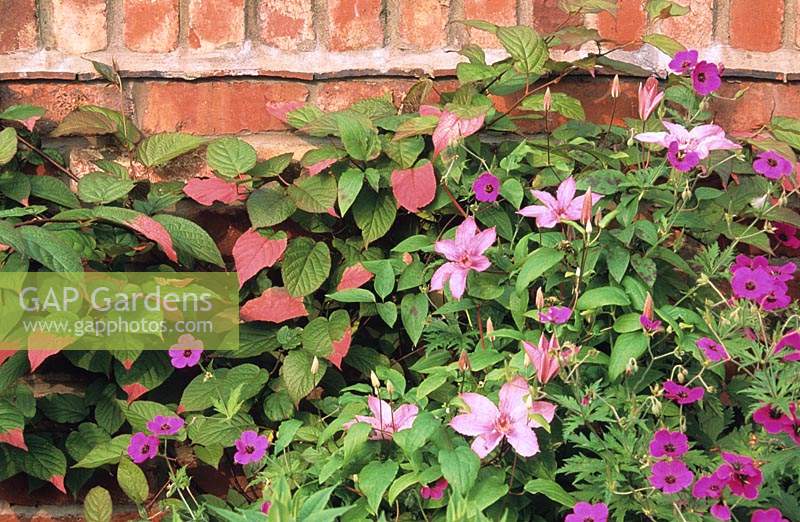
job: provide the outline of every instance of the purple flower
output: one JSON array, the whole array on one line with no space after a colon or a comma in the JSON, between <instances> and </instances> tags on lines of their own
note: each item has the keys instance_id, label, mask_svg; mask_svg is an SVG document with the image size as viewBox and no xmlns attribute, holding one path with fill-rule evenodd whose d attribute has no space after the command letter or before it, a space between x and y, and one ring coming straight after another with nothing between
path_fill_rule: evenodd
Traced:
<instances>
[{"instance_id":1,"label":"purple flower","mask_svg":"<svg viewBox=\"0 0 800 522\"><path fill-rule=\"evenodd\" d=\"M458 226L454 240L441 240L436 242L435 247L436 252L444 256L448 261L436 270L431 281L431 290L442 290L445 283L449 283L450 292L455 299L460 299L464 293L468 274L472 270L480 272L484 271L492 265L484 253L494 242L496 238L495 227L490 228L483 231L479 231L473 217L468 217Z\"/></svg>"},{"instance_id":2,"label":"purple flower","mask_svg":"<svg viewBox=\"0 0 800 522\"><path fill-rule=\"evenodd\" d=\"M774 235L778 239L779 244L795 250L800 249L800 237L798 237L798 229L792 225L787 223L774 223L775 229Z\"/></svg>"},{"instance_id":3,"label":"purple flower","mask_svg":"<svg viewBox=\"0 0 800 522\"><path fill-rule=\"evenodd\" d=\"M789 407L791 418L791 423L786 425L783 431L798 445L800 445L800 419L797 414L797 404L793 403Z\"/></svg>"},{"instance_id":4,"label":"purple flower","mask_svg":"<svg viewBox=\"0 0 800 522\"><path fill-rule=\"evenodd\" d=\"M672 494L680 491L691 485L693 478L693 474L683 462L679 460L661 461L655 463L651 468L651 476L648 478L652 486L667 494Z\"/></svg>"},{"instance_id":5,"label":"purple flower","mask_svg":"<svg viewBox=\"0 0 800 522\"><path fill-rule=\"evenodd\" d=\"M395 432L411 428L415 419L418 414L418 406L411 404L405 404L398 407L397 410L393 411L391 405L375 396L370 395L367 400L372 416L366 416L356 415L354 420L349 422L344 425L344 429L349 429L352 425L359 422L363 422L371 425L374 430L369 437L373 440L390 440Z\"/></svg>"},{"instance_id":6,"label":"purple flower","mask_svg":"<svg viewBox=\"0 0 800 522\"><path fill-rule=\"evenodd\" d=\"M560 366L560 347L555 333L549 341L543 332L536 347L528 342L523 341L523 347L528 357L535 368L537 380L542 384L546 384L558 373Z\"/></svg>"},{"instance_id":7,"label":"purple flower","mask_svg":"<svg viewBox=\"0 0 800 522\"><path fill-rule=\"evenodd\" d=\"M270 444L267 438L258 434L256 431L248 430L241 433L240 437L236 440L235 445L237 450L234 456L234 461L238 464L243 465L260 461L264 456Z\"/></svg>"},{"instance_id":8,"label":"purple flower","mask_svg":"<svg viewBox=\"0 0 800 522\"><path fill-rule=\"evenodd\" d=\"M689 150L681 150L678 141L674 141L668 146L667 159L672 167L681 172L689 172L699 164L700 160L699 156L696 152Z\"/></svg>"},{"instance_id":9,"label":"purple flower","mask_svg":"<svg viewBox=\"0 0 800 522\"><path fill-rule=\"evenodd\" d=\"M704 387L696 387L690 388L679 384L671 380L664 382L664 394L665 398L672 400L678 404L682 405L686 405L694 403L702 399L704 395Z\"/></svg>"},{"instance_id":10,"label":"purple flower","mask_svg":"<svg viewBox=\"0 0 800 522\"><path fill-rule=\"evenodd\" d=\"M793 170L793 166L791 162L783 156L773 151L764 151L759 154L753 164L754 171L772 180L777 180L783 177L791 174Z\"/></svg>"},{"instance_id":11,"label":"purple flower","mask_svg":"<svg viewBox=\"0 0 800 522\"><path fill-rule=\"evenodd\" d=\"M707 358L711 361L716 362L729 359L730 357L724 346L710 338L706 337L702 337L696 341L696 346L701 349Z\"/></svg>"},{"instance_id":12,"label":"purple flower","mask_svg":"<svg viewBox=\"0 0 800 522\"><path fill-rule=\"evenodd\" d=\"M766 404L754 412L753 419L758 424L762 425L767 433L774 434L779 433L784 431L786 427L792 424L792 420L779 410L768 404Z\"/></svg>"},{"instance_id":13,"label":"purple flower","mask_svg":"<svg viewBox=\"0 0 800 522\"><path fill-rule=\"evenodd\" d=\"M669 68L674 72L678 74L683 74L692 70L697 65L698 57L698 51L694 50L678 51L669 64Z\"/></svg>"},{"instance_id":14,"label":"purple flower","mask_svg":"<svg viewBox=\"0 0 800 522\"><path fill-rule=\"evenodd\" d=\"M463 393L458 396L468 406L468 411L454 417L450 423L450 427L460 434L475 437L471 447L480 458L484 458L505 439L520 456L529 457L539 453L538 440L530 424L529 417L529 407L524 398L530 394L527 382L518 375L510 382L503 385L499 393L499 407L486 397L476 393Z\"/></svg>"},{"instance_id":15,"label":"purple flower","mask_svg":"<svg viewBox=\"0 0 800 522\"><path fill-rule=\"evenodd\" d=\"M643 328L646 332L657 332L661 329L662 325L662 321L657 319L648 318L644 313L640 317L640 323Z\"/></svg>"},{"instance_id":16,"label":"purple flower","mask_svg":"<svg viewBox=\"0 0 800 522\"><path fill-rule=\"evenodd\" d=\"M730 489L732 494L751 500L755 499L759 496L758 488L764 480L761 472L756 466L752 458L745 456L738 455L727 452L721 452L725 463L719 467L716 473L723 479L727 481L727 485Z\"/></svg>"},{"instance_id":17,"label":"purple flower","mask_svg":"<svg viewBox=\"0 0 800 522\"><path fill-rule=\"evenodd\" d=\"M477 200L483 202L493 202L497 200L499 194L500 184L499 179L490 172L486 171L476 178L472 186L472 188Z\"/></svg>"},{"instance_id":18,"label":"purple flower","mask_svg":"<svg viewBox=\"0 0 800 522\"><path fill-rule=\"evenodd\" d=\"M688 439L685 434L678 432L673 432L663 429L656 432L650 443L650 455L657 458L664 457L676 458L681 456L688 451Z\"/></svg>"},{"instance_id":19,"label":"purple flower","mask_svg":"<svg viewBox=\"0 0 800 522\"><path fill-rule=\"evenodd\" d=\"M783 360L788 362L795 361L800 361L800 330L796 330L785 335L778 342L774 349L774 353L778 353L786 349L788 353L783 355Z\"/></svg>"},{"instance_id":20,"label":"purple flower","mask_svg":"<svg viewBox=\"0 0 800 522\"><path fill-rule=\"evenodd\" d=\"M701 96L705 96L710 94L721 86L720 70L716 64L702 61L696 65L692 71L692 82L694 90Z\"/></svg>"},{"instance_id":21,"label":"purple flower","mask_svg":"<svg viewBox=\"0 0 800 522\"><path fill-rule=\"evenodd\" d=\"M147 423L147 428L153 435L168 436L177 434L185 424L184 420L182 418L175 416L166 417L161 415L156 415L152 420Z\"/></svg>"},{"instance_id":22,"label":"purple flower","mask_svg":"<svg viewBox=\"0 0 800 522\"><path fill-rule=\"evenodd\" d=\"M731 520L731 512L728 506L723 502L721 502L714 505L710 508L710 514L718 520L723 521L727 521Z\"/></svg>"},{"instance_id":23,"label":"purple flower","mask_svg":"<svg viewBox=\"0 0 800 522\"><path fill-rule=\"evenodd\" d=\"M168 352L171 359L172 366L178 369L195 366L199 361L203 351L203 341L194 338L191 334L182 334L179 338L177 343L171 346Z\"/></svg>"},{"instance_id":24,"label":"purple flower","mask_svg":"<svg viewBox=\"0 0 800 522\"><path fill-rule=\"evenodd\" d=\"M139 464L153 458L157 455L159 441L157 437L148 435L139 431L133 435L127 449L127 452L132 461Z\"/></svg>"},{"instance_id":25,"label":"purple flower","mask_svg":"<svg viewBox=\"0 0 800 522\"><path fill-rule=\"evenodd\" d=\"M715 473L711 475L699 478L693 487L692 492L692 496L697 499L712 498L720 498L726 486L726 480L721 478Z\"/></svg>"},{"instance_id":26,"label":"purple flower","mask_svg":"<svg viewBox=\"0 0 800 522\"><path fill-rule=\"evenodd\" d=\"M266 501L261 504L261 511L264 515L268 515L271 508L272 503L270 501Z\"/></svg>"},{"instance_id":27,"label":"purple flower","mask_svg":"<svg viewBox=\"0 0 800 522\"><path fill-rule=\"evenodd\" d=\"M742 267L735 271L731 280L731 286L734 296L741 298L757 301L767 296L773 289L773 279L768 272L764 268L760 267L753 269L746 267Z\"/></svg>"},{"instance_id":28,"label":"purple flower","mask_svg":"<svg viewBox=\"0 0 800 522\"><path fill-rule=\"evenodd\" d=\"M785 283L778 281L774 281L773 288L768 292L766 296L759 301L759 304L764 311L771 311L786 308L792 302L792 298L788 294L788 288Z\"/></svg>"},{"instance_id":29,"label":"purple flower","mask_svg":"<svg viewBox=\"0 0 800 522\"><path fill-rule=\"evenodd\" d=\"M547 309L539 312L538 317L539 321L543 323L562 324L566 323L570 318L572 314L572 308L561 306L552 306Z\"/></svg>"},{"instance_id":30,"label":"purple flower","mask_svg":"<svg viewBox=\"0 0 800 522\"><path fill-rule=\"evenodd\" d=\"M585 502L579 502L574 505L573 512L565 517L564 522L607 522L608 518L608 506L604 503L592 504Z\"/></svg>"},{"instance_id":31,"label":"purple flower","mask_svg":"<svg viewBox=\"0 0 800 522\"><path fill-rule=\"evenodd\" d=\"M776 508L771 508L766 510L760 509L753 512L750 522L790 522L788 519L784 518L780 510Z\"/></svg>"},{"instance_id":32,"label":"purple flower","mask_svg":"<svg viewBox=\"0 0 800 522\"><path fill-rule=\"evenodd\" d=\"M436 500L440 500L443 498L444 492L448 486L448 482L445 478L440 478L436 483L431 486L422 486L420 489L420 496L424 499Z\"/></svg>"},{"instance_id":33,"label":"purple flower","mask_svg":"<svg viewBox=\"0 0 800 522\"><path fill-rule=\"evenodd\" d=\"M574 178L570 176L559 185L555 198L547 192L535 190L531 193L544 205L533 205L522 208L518 214L528 217L535 218L537 226L541 228L552 228L558 223L564 220L576 221L580 219L582 209L586 195L575 197L576 185ZM591 194L592 205L596 204L603 196Z\"/></svg>"},{"instance_id":34,"label":"purple flower","mask_svg":"<svg viewBox=\"0 0 800 522\"><path fill-rule=\"evenodd\" d=\"M735 150L741 148L737 144L727 139L723 129L717 125L709 124L697 126L690 131L680 125L662 121L668 132L649 132L637 134L634 138L641 142L657 144L668 149L668 159L673 167L682 171L690 170L709 155L713 150ZM672 144L677 142L677 146Z\"/></svg>"}]
</instances>

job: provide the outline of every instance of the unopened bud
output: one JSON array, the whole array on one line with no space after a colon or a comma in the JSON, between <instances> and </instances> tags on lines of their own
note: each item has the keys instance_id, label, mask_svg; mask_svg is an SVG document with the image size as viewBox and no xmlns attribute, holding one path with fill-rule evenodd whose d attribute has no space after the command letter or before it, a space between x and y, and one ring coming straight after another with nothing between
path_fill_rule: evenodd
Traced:
<instances>
[{"instance_id":1,"label":"unopened bud","mask_svg":"<svg viewBox=\"0 0 800 522\"><path fill-rule=\"evenodd\" d=\"M643 310L643 315L648 319L653 319L653 302L651 294L648 292L645 299Z\"/></svg>"},{"instance_id":2,"label":"unopened bud","mask_svg":"<svg viewBox=\"0 0 800 522\"><path fill-rule=\"evenodd\" d=\"M531 362L531 360L528 354L527 349L524 353L524 358L523 363L524 367L526 367L530 366Z\"/></svg>"},{"instance_id":3,"label":"unopened bud","mask_svg":"<svg viewBox=\"0 0 800 522\"><path fill-rule=\"evenodd\" d=\"M682 198L684 201L688 201L691 197L692 194L690 190L688 184L684 189L682 193Z\"/></svg>"},{"instance_id":4,"label":"unopened bud","mask_svg":"<svg viewBox=\"0 0 800 522\"><path fill-rule=\"evenodd\" d=\"M595 214L594 219L594 223L596 226L600 226L603 218L602 211L602 209L598 209Z\"/></svg>"},{"instance_id":5,"label":"unopened bud","mask_svg":"<svg viewBox=\"0 0 800 522\"><path fill-rule=\"evenodd\" d=\"M370 378L372 386L376 390L380 388L380 382L377 376L374 372L375 371L370 371Z\"/></svg>"},{"instance_id":6,"label":"unopened bud","mask_svg":"<svg viewBox=\"0 0 800 522\"><path fill-rule=\"evenodd\" d=\"M552 97L551 92L549 87L547 87L543 96L543 107L545 111L549 111L551 107L552 101Z\"/></svg>"},{"instance_id":7,"label":"unopened bud","mask_svg":"<svg viewBox=\"0 0 800 522\"><path fill-rule=\"evenodd\" d=\"M538 310L543 308L545 303L544 300L544 295L541 287L540 286L537 290L535 300L535 304Z\"/></svg>"},{"instance_id":8,"label":"unopened bud","mask_svg":"<svg viewBox=\"0 0 800 522\"><path fill-rule=\"evenodd\" d=\"M494 328L493 323L491 318L488 318L486 324L486 336L490 341L494 341L495 340L494 335Z\"/></svg>"},{"instance_id":9,"label":"unopened bud","mask_svg":"<svg viewBox=\"0 0 800 522\"><path fill-rule=\"evenodd\" d=\"M592 208L593 204L592 191L590 186L586 192L584 196L580 219L582 224L585 225L591 221L592 215Z\"/></svg>"},{"instance_id":10,"label":"unopened bud","mask_svg":"<svg viewBox=\"0 0 800 522\"><path fill-rule=\"evenodd\" d=\"M585 228L587 235L591 235L593 231L593 228L592 221L590 220L586 223Z\"/></svg>"},{"instance_id":11,"label":"unopened bud","mask_svg":"<svg viewBox=\"0 0 800 522\"><path fill-rule=\"evenodd\" d=\"M312 361L311 368L310 370L312 375L316 375L319 371L319 367L320 363L318 357L316 356L315 355Z\"/></svg>"},{"instance_id":12,"label":"unopened bud","mask_svg":"<svg viewBox=\"0 0 800 522\"><path fill-rule=\"evenodd\" d=\"M660 415L662 408L660 401L656 400L655 399L652 403L651 408L651 413L656 416Z\"/></svg>"},{"instance_id":13,"label":"unopened bud","mask_svg":"<svg viewBox=\"0 0 800 522\"><path fill-rule=\"evenodd\" d=\"M407 265L409 265L413 262L413 258L410 253L407 252L403 254L402 259L403 263Z\"/></svg>"},{"instance_id":14,"label":"unopened bud","mask_svg":"<svg viewBox=\"0 0 800 522\"><path fill-rule=\"evenodd\" d=\"M619 76L617 73L612 80L611 91L611 97L614 98L618 98L620 94L620 83Z\"/></svg>"},{"instance_id":15,"label":"unopened bud","mask_svg":"<svg viewBox=\"0 0 800 522\"><path fill-rule=\"evenodd\" d=\"M388 380L387 379L386 386L386 390L390 397L394 394L395 389L393 384L392 381Z\"/></svg>"},{"instance_id":16,"label":"unopened bud","mask_svg":"<svg viewBox=\"0 0 800 522\"><path fill-rule=\"evenodd\" d=\"M635 358L630 358L627 364L626 365L625 371L626 375L630 376L631 375L638 370L638 364Z\"/></svg>"},{"instance_id":17,"label":"unopened bud","mask_svg":"<svg viewBox=\"0 0 800 522\"><path fill-rule=\"evenodd\" d=\"M676 378L679 384L683 384L686 380L686 375L683 370L682 370L677 373Z\"/></svg>"},{"instance_id":18,"label":"unopened bud","mask_svg":"<svg viewBox=\"0 0 800 522\"><path fill-rule=\"evenodd\" d=\"M466 372L471 370L471 363L468 355L466 351L462 349L458 362L458 367L461 372Z\"/></svg>"}]
</instances>

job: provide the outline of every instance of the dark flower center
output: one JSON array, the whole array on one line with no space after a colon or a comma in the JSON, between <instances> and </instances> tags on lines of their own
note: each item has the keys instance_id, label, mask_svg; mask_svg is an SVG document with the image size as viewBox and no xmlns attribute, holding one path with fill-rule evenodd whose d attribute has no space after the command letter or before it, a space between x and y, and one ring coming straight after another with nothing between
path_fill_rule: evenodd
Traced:
<instances>
[{"instance_id":1,"label":"dark flower center","mask_svg":"<svg viewBox=\"0 0 800 522\"><path fill-rule=\"evenodd\" d=\"M691 62L687 60L682 62L682 67L683 69L687 69L691 67Z\"/></svg>"},{"instance_id":2,"label":"dark flower center","mask_svg":"<svg viewBox=\"0 0 800 522\"><path fill-rule=\"evenodd\" d=\"M592 517L588 517L584 518L583 522L594 522L594 518Z\"/></svg>"},{"instance_id":3,"label":"dark flower center","mask_svg":"<svg viewBox=\"0 0 800 522\"><path fill-rule=\"evenodd\" d=\"M487 185L486 187L485 185L484 191L489 194L493 193L494 189L495 188L491 185Z\"/></svg>"},{"instance_id":4,"label":"dark flower center","mask_svg":"<svg viewBox=\"0 0 800 522\"><path fill-rule=\"evenodd\" d=\"M783 416L783 414L779 411L775 409L771 408L770 407L769 413L769 417L775 420L780 420Z\"/></svg>"},{"instance_id":5,"label":"dark flower center","mask_svg":"<svg viewBox=\"0 0 800 522\"><path fill-rule=\"evenodd\" d=\"M496 429L502 433L506 433L510 430L511 426L511 420L507 414L501 414L496 422Z\"/></svg>"},{"instance_id":6,"label":"dark flower center","mask_svg":"<svg viewBox=\"0 0 800 522\"><path fill-rule=\"evenodd\" d=\"M162 425L161 428L164 431L169 431L171 428L172 427L168 424L166 423Z\"/></svg>"},{"instance_id":7,"label":"dark flower center","mask_svg":"<svg viewBox=\"0 0 800 522\"><path fill-rule=\"evenodd\" d=\"M665 452L670 453L672 453L676 451L676 450L675 446L671 443L669 443L664 446L664 448Z\"/></svg>"},{"instance_id":8,"label":"dark flower center","mask_svg":"<svg viewBox=\"0 0 800 522\"><path fill-rule=\"evenodd\" d=\"M776 167L777 165L777 161L773 158L769 158L768 160L767 158L767 162L770 167Z\"/></svg>"},{"instance_id":9,"label":"dark flower center","mask_svg":"<svg viewBox=\"0 0 800 522\"><path fill-rule=\"evenodd\" d=\"M677 480L675 476L669 475L665 477L665 482L668 484L674 484L676 481Z\"/></svg>"},{"instance_id":10,"label":"dark flower center","mask_svg":"<svg viewBox=\"0 0 800 522\"><path fill-rule=\"evenodd\" d=\"M688 398L688 393L685 391L681 391L677 393L677 396L682 399L684 399Z\"/></svg>"},{"instance_id":11,"label":"dark flower center","mask_svg":"<svg viewBox=\"0 0 800 522\"><path fill-rule=\"evenodd\" d=\"M704 73L699 73L697 77L699 82L701 82L701 83L706 81L706 78Z\"/></svg>"},{"instance_id":12,"label":"dark flower center","mask_svg":"<svg viewBox=\"0 0 800 522\"><path fill-rule=\"evenodd\" d=\"M248 446L245 447L245 453L251 454L254 453L255 449L253 446L248 445Z\"/></svg>"},{"instance_id":13,"label":"dark flower center","mask_svg":"<svg viewBox=\"0 0 800 522\"><path fill-rule=\"evenodd\" d=\"M144 444L141 448L141 452L142 454L146 454L149 453L149 448L150 448L149 444Z\"/></svg>"},{"instance_id":14,"label":"dark flower center","mask_svg":"<svg viewBox=\"0 0 800 522\"><path fill-rule=\"evenodd\" d=\"M750 291L755 290L756 286L755 282L751 281L747 281L745 284L745 288Z\"/></svg>"},{"instance_id":15,"label":"dark flower center","mask_svg":"<svg viewBox=\"0 0 800 522\"><path fill-rule=\"evenodd\" d=\"M192 351L188 349L186 351L185 349L183 353L184 357L188 357L187 358L192 356Z\"/></svg>"},{"instance_id":16,"label":"dark flower center","mask_svg":"<svg viewBox=\"0 0 800 522\"><path fill-rule=\"evenodd\" d=\"M749 475L743 474L740 473L735 475L737 481L744 485L746 485L749 483L750 477Z\"/></svg>"}]
</instances>

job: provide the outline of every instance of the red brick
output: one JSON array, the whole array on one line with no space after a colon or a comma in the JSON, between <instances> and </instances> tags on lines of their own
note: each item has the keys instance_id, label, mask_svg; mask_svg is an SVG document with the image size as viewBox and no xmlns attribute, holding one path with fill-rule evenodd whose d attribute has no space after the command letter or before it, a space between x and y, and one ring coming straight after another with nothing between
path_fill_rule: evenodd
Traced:
<instances>
[{"instance_id":1,"label":"red brick","mask_svg":"<svg viewBox=\"0 0 800 522\"><path fill-rule=\"evenodd\" d=\"M3 20L0 24L0 54L4 54L18 51L35 49L37 45L37 25L35 0L0 0L0 11L3 15Z\"/></svg>"},{"instance_id":2,"label":"red brick","mask_svg":"<svg viewBox=\"0 0 800 522\"><path fill-rule=\"evenodd\" d=\"M676 3L690 7L690 13L684 16L666 19L659 24L658 31L670 36L689 48L699 49L712 45L713 35L714 6L712 0L676 0Z\"/></svg>"},{"instance_id":3,"label":"red brick","mask_svg":"<svg viewBox=\"0 0 800 522\"><path fill-rule=\"evenodd\" d=\"M245 31L244 10L244 0L190 0L188 10L189 14L188 31L188 41L191 48L211 49L228 45L241 43L244 38Z\"/></svg>"},{"instance_id":4,"label":"red brick","mask_svg":"<svg viewBox=\"0 0 800 522\"><path fill-rule=\"evenodd\" d=\"M446 45L447 41L448 5L440 0L399 0L399 24L398 29L399 43L401 47L422 50L427 50L440 48Z\"/></svg>"},{"instance_id":5,"label":"red brick","mask_svg":"<svg viewBox=\"0 0 800 522\"><path fill-rule=\"evenodd\" d=\"M252 81L207 81L199 82L167 81L163 82L148 82L137 86L134 90L138 120L143 130L149 133L181 130L187 132L205 135L234 134L244 132L257 132L286 129L285 125L267 113L266 106L267 102L306 101L308 94L307 86L299 83Z\"/></svg>"},{"instance_id":6,"label":"red brick","mask_svg":"<svg viewBox=\"0 0 800 522\"><path fill-rule=\"evenodd\" d=\"M642 37L647 21L642 0L618 0L616 17L606 12L601 12L598 16L598 30L602 38L607 39L616 44L627 44L634 43Z\"/></svg>"},{"instance_id":7,"label":"red brick","mask_svg":"<svg viewBox=\"0 0 800 522\"><path fill-rule=\"evenodd\" d=\"M714 98L711 107L714 113L715 122L730 132L745 132L757 130L769 122L773 115L800 118L800 87L792 83L752 82L744 82L740 83L724 82L720 91L720 98ZM733 101L723 99L723 97L733 97L739 89L748 89L740 99Z\"/></svg>"},{"instance_id":8,"label":"red brick","mask_svg":"<svg viewBox=\"0 0 800 522\"><path fill-rule=\"evenodd\" d=\"M730 8L730 42L733 47L754 51L762 51L766 52L775 50L781 47L782 25L784 14L784 0L732 0Z\"/></svg>"},{"instance_id":9,"label":"red brick","mask_svg":"<svg viewBox=\"0 0 800 522\"><path fill-rule=\"evenodd\" d=\"M46 109L45 120L58 122L79 106L88 104L104 106L119 110L121 102L118 92L112 87L97 83L59 82L25 83L6 82L0 88L0 109L16 104L33 104Z\"/></svg>"},{"instance_id":10,"label":"red brick","mask_svg":"<svg viewBox=\"0 0 800 522\"><path fill-rule=\"evenodd\" d=\"M71 54L78 54L101 50L107 48L106 0L52 0L53 13L52 24L52 30L56 48Z\"/></svg>"},{"instance_id":11,"label":"red brick","mask_svg":"<svg viewBox=\"0 0 800 522\"><path fill-rule=\"evenodd\" d=\"M150 53L157 52L168 52L174 50L178 44L179 24L179 0L124 0L124 33L125 45L133 51Z\"/></svg>"},{"instance_id":12,"label":"red brick","mask_svg":"<svg viewBox=\"0 0 800 522\"><path fill-rule=\"evenodd\" d=\"M382 5L381 0L328 0L329 34L329 48L334 51L347 51L382 47L384 39L381 15Z\"/></svg>"},{"instance_id":13,"label":"red brick","mask_svg":"<svg viewBox=\"0 0 800 522\"><path fill-rule=\"evenodd\" d=\"M324 83L320 86L313 104L326 111L335 111L344 109L356 102L365 99L379 97L388 93L392 95L393 102L398 106L405 93L414 82L410 80L395 80L379 81L332 81Z\"/></svg>"},{"instance_id":14,"label":"red brick","mask_svg":"<svg viewBox=\"0 0 800 522\"><path fill-rule=\"evenodd\" d=\"M533 0L533 26L535 30L541 34L546 34L551 33L560 27L573 26L577 25L581 22L581 17L577 15L569 15L558 7L560 2L557 0Z\"/></svg>"},{"instance_id":15,"label":"red brick","mask_svg":"<svg viewBox=\"0 0 800 522\"><path fill-rule=\"evenodd\" d=\"M268 45L285 50L308 50L314 46L315 34L312 21L313 13L313 0L260 0L258 7L258 15L260 26L260 37Z\"/></svg>"},{"instance_id":16,"label":"red brick","mask_svg":"<svg viewBox=\"0 0 800 522\"><path fill-rule=\"evenodd\" d=\"M516 25L517 21L516 12L516 0L465 0L464 7L465 19L472 20L481 20L504 26ZM472 28L469 29L471 42L483 46L497 48L501 47L495 36L489 33Z\"/></svg>"}]
</instances>

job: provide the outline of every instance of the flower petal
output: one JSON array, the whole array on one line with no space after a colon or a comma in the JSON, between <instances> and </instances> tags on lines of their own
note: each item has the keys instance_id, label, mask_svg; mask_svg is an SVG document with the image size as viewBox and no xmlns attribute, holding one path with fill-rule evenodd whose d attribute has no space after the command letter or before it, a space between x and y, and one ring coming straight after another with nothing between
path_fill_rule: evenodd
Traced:
<instances>
[{"instance_id":1,"label":"flower petal","mask_svg":"<svg viewBox=\"0 0 800 522\"><path fill-rule=\"evenodd\" d=\"M525 457L531 457L539 452L539 446L537 437L531 428L526 423L518 423L513 425L511 429L506 435L508 441L519 455Z\"/></svg>"},{"instance_id":2,"label":"flower petal","mask_svg":"<svg viewBox=\"0 0 800 522\"><path fill-rule=\"evenodd\" d=\"M492 431L488 433L477 436L471 445L472 450L481 458L485 457L494 449L495 449L502 439L503 438L503 434L497 431Z\"/></svg>"}]
</instances>

